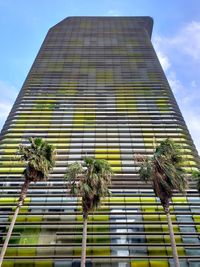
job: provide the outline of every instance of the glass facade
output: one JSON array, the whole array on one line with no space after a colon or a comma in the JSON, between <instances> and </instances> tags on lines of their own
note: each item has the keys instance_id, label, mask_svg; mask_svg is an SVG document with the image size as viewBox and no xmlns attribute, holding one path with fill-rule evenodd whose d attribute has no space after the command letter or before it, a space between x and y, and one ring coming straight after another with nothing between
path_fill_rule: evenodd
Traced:
<instances>
[{"instance_id":1,"label":"glass facade","mask_svg":"<svg viewBox=\"0 0 200 267\"><path fill-rule=\"evenodd\" d=\"M111 165L115 174L112 180L112 196L103 200L101 208L90 215L88 225L87 266L144 267L172 267L173 263L167 221L159 201L155 196L150 186L140 181L138 175L138 167L134 159L135 154L151 155L154 149L155 143L169 137L180 145L184 158L184 167L189 176L199 165L199 158L187 128L151 43L151 34L153 23L151 17L68 17L50 29L46 37L2 130L0 142L0 191L0 238L2 243L5 237L23 181L22 172L24 167L16 154L19 144L26 143L29 136L41 136L57 148L56 165L48 183L41 182L31 185L24 205L21 209L7 251L3 266L8 267L26 266L45 267L79 266L81 253L82 227L81 202L79 198L70 197L66 190L63 178L68 163L83 159L86 155L101 159L107 159ZM182 267L196 267L200 265L200 197L195 187L195 182L190 177L190 188L184 196L176 192L172 200L171 211L178 251Z\"/></svg>"}]
</instances>

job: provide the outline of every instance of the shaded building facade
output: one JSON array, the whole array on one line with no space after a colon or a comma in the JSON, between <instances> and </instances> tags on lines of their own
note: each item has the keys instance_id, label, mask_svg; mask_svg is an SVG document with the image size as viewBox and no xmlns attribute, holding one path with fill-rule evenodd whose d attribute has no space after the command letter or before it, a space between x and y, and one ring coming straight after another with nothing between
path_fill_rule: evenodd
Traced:
<instances>
[{"instance_id":1,"label":"shaded building facade","mask_svg":"<svg viewBox=\"0 0 200 267\"><path fill-rule=\"evenodd\" d=\"M86 155L108 160L115 174L112 180L112 196L103 200L101 208L89 216L88 231L87 260L88 266L153 267L160 266L173 266L167 221L159 201L155 196L150 186L141 182L138 176L138 167L134 159L135 154L152 155L155 144L168 137L180 144L184 157L184 167L188 174L199 167L198 155L184 121L151 43L151 37L153 22L150 17L68 17L50 29L46 37L2 130L0 144L0 181L1 189L0 238L3 243L23 181L22 172L24 167L18 160L16 155L19 144L28 142L27 137L39 135L55 146L57 151L56 164L48 182L30 186L26 200L18 217L5 258L4 266L45 266L50 267L79 266L81 250L82 230L81 202L79 198L69 197L63 178L68 164L81 159ZM172 200L171 211L178 251L182 266L200 266L200 223L199 215L200 209L200 199L195 187L195 181L191 181L186 195L176 194Z\"/></svg>"}]
</instances>

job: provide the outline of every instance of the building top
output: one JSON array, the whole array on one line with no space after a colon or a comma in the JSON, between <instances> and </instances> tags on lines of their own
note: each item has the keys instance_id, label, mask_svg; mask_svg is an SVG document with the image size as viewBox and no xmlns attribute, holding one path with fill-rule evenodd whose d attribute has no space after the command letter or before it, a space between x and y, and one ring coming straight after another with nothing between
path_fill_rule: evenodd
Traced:
<instances>
[{"instance_id":1,"label":"building top","mask_svg":"<svg viewBox=\"0 0 200 267\"><path fill-rule=\"evenodd\" d=\"M72 17L68 17L61 21L50 29L53 29L59 27L63 27L66 23L74 28L78 28L87 29L91 31L91 29L99 29L104 28L108 26L113 26L118 27L122 29L129 28L135 29L140 28L145 28L149 35L151 37L153 26L153 18L152 18L148 16L136 16L132 17L126 16L127 17L101 16L74 16Z\"/></svg>"}]
</instances>

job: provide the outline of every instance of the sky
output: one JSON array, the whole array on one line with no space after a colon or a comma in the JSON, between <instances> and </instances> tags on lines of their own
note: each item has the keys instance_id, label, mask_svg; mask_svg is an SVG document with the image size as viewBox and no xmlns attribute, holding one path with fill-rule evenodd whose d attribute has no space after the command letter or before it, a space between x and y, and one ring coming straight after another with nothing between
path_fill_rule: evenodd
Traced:
<instances>
[{"instance_id":1,"label":"sky","mask_svg":"<svg viewBox=\"0 0 200 267\"><path fill-rule=\"evenodd\" d=\"M200 152L200 63L200 0L135 0L55 0L0 0L0 127L1 129L33 62L49 28L68 16L151 16L154 20L154 25L152 39L153 44L167 77L198 151Z\"/></svg>"}]
</instances>

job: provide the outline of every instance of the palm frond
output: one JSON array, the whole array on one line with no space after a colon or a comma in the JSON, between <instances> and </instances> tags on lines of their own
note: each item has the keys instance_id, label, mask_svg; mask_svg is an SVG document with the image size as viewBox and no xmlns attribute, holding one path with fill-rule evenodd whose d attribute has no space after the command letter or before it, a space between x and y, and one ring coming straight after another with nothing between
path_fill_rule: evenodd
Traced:
<instances>
[{"instance_id":1,"label":"palm frond","mask_svg":"<svg viewBox=\"0 0 200 267\"><path fill-rule=\"evenodd\" d=\"M139 168L139 172L141 180L146 181L151 181L152 179L152 173L153 169L152 168L151 159L149 158L145 158L141 165L140 170Z\"/></svg>"},{"instance_id":2,"label":"palm frond","mask_svg":"<svg viewBox=\"0 0 200 267\"><path fill-rule=\"evenodd\" d=\"M82 201L83 213L87 213L95 209L100 206L102 197L109 196L110 192L108 188L111 183L111 177L113 174L112 170L110 166L106 160L98 160L94 158L86 157L85 156L83 164L76 162L68 166L68 169L65 176L68 182L69 188L75 187L73 186L76 185L77 193L81 198L82 196ZM75 191L70 190L70 194L71 193Z\"/></svg>"},{"instance_id":3,"label":"palm frond","mask_svg":"<svg viewBox=\"0 0 200 267\"><path fill-rule=\"evenodd\" d=\"M48 178L49 173L52 169L55 163L55 151L54 147L41 138L36 138L30 137L32 138L29 138L30 145L26 146L25 145L21 145L19 146L20 160L26 162L27 165L24 171L25 180L26 179L28 179L35 182L39 180L47 180Z\"/></svg>"},{"instance_id":4,"label":"palm frond","mask_svg":"<svg viewBox=\"0 0 200 267\"><path fill-rule=\"evenodd\" d=\"M200 171L199 170L197 171L193 171L192 176L194 178L198 181L196 183L197 189L200 193Z\"/></svg>"},{"instance_id":5,"label":"palm frond","mask_svg":"<svg viewBox=\"0 0 200 267\"><path fill-rule=\"evenodd\" d=\"M169 205L169 200L172 196L175 189L181 192L185 191L187 187L187 181L184 170L181 166L182 160L183 160L178 146L170 139L166 139L159 144L156 148L154 153L152 157L143 157L143 160L138 161L140 166L139 173L141 180L148 182L149 180L152 184L156 196L160 198L162 204L166 209L166 205Z\"/></svg>"}]
</instances>

